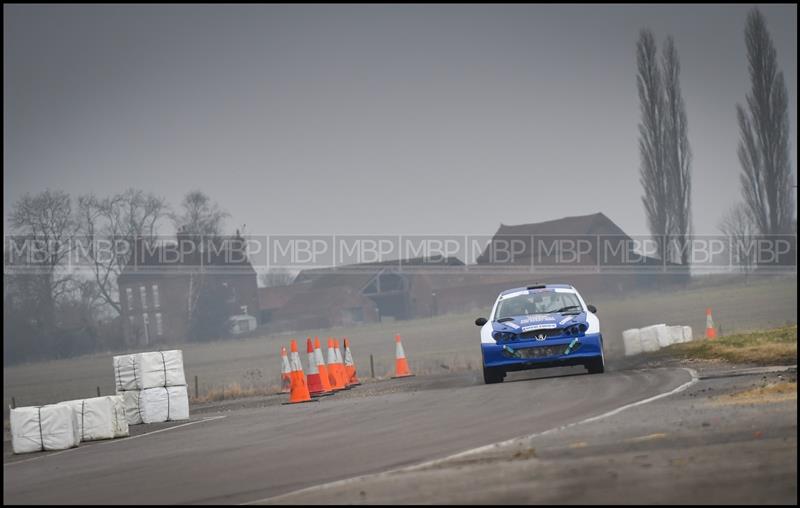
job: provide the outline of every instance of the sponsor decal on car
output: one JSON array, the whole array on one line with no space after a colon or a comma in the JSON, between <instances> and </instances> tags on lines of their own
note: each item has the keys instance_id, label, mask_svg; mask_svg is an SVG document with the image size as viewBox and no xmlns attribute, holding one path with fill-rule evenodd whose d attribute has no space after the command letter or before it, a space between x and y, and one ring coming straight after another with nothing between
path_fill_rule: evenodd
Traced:
<instances>
[{"instance_id":1,"label":"sponsor decal on car","mask_svg":"<svg viewBox=\"0 0 800 508\"><path fill-rule=\"evenodd\" d=\"M521 324L538 322L547 321L554 321L554 318L546 315L534 315L521 319L520 322Z\"/></svg>"},{"instance_id":2,"label":"sponsor decal on car","mask_svg":"<svg viewBox=\"0 0 800 508\"><path fill-rule=\"evenodd\" d=\"M543 324L539 324L527 326L522 327L522 332L528 332L526 331L545 329L553 329L557 327L558 326L554 323L541 323Z\"/></svg>"},{"instance_id":3,"label":"sponsor decal on car","mask_svg":"<svg viewBox=\"0 0 800 508\"><path fill-rule=\"evenodd\" d=\"M569 317L562 319L559 323L559 325L563 325L568 322L572 320L575 317L573 316L569 316Z\"/></svg>"}]
</instances>

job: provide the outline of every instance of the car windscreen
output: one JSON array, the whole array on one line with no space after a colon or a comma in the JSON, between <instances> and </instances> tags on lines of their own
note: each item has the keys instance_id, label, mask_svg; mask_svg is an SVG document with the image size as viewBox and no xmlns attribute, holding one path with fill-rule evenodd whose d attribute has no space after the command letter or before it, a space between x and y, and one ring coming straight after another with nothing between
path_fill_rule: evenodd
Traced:
<instances>
[{"instance_id":1,"label":"car windscreen","mask_svg":"<svg viewBox=\"0 0 800 508\"><path fill-rule=\"evenodd\" d=\"M558 292L547 291L545 292L534 292L526 294L522 294L502 299L499 303L495 317L495 320L507 317L512 317L536 314L545 314L559 312L578 312L583 310L579 300L574 293Z\"/></svg>"}]
</instances>

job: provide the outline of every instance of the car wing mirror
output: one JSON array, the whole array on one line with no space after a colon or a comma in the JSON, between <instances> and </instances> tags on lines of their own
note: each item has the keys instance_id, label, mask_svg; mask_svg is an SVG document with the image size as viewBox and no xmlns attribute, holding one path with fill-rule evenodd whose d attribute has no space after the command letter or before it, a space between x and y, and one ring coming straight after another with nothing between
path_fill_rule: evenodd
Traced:
<instances>
[{"instance_id":1,"label":"car wing mirror","mask_svg":"<svg viewBox=\"0 0 800 508\"><path fill-rule=\"evenodd\" d=\"M482 317L480 317L475 320L475 325L480 326L482 326L486 324L487 323L487 319Z\"/></svg>"},{"instance_id":2,"label":"car wing mirror","mask_svg":"<svg viewBox=\"0 0 800 508\"><path fill-rule=\"evenodd\" d=\"M587 309L591 312L596 314L597 312L597 310L595 306L590 304L591 305L587 305Z\"/></svg>"}]
</instances>

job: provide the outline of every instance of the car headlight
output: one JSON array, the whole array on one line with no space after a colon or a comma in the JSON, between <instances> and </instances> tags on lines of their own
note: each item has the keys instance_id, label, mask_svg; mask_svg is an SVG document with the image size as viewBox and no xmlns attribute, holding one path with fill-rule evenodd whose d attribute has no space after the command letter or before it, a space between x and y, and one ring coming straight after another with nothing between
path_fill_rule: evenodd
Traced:
<instances>
[{"instance_id":1,"label":"car headlight","mask_svg":"<svg viewBox=\"0 0 800 508\"><path fill-rule=\"evenodd\" d=\"M515 337L517 335L511 332L503 332L497 331L492 333L492 335L495 340L500 341L504 341L513 340Z\"/></svg>"},{"instance_id":2,"label":"car headlight","mask_svg":"<svg viewBox=\"0 0 800 508\"><path fill-rule=\"evenodd\" d=\"M566 329L568 335L575 336L582 334L587 330L587 326L584 324L580 324L576 325L572 325Z\"/></svg>"}]
</instances>

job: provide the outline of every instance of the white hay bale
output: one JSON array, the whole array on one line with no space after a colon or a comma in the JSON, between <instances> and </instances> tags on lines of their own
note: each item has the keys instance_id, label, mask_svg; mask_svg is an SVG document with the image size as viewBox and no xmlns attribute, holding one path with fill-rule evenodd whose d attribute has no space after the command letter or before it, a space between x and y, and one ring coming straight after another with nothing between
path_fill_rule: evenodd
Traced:
<instances>
[{"instance_id":1,"label":"white hay bale","mask_svg":"<svg viewBox=\"0 0 800 508\"><path fill-rule=\"evenodd\" d=\"M637 328L625 330L622 334L625 352L626 357L642 353L642 345L641 343L640 330Z\"/></svg>"},{"instance_id":2,"label":"white hay bale","mask_svg":"<svg viewBox=\"0 0 800 508\"><path fill-rule=\"evenodd\" d=\"M58 403L69 407L76 412L78 431L81 441L88 441L108 439L114 439L114 404L112 400L107 397L94 397L96 398L81 399L66 401Z\"/></svg>"},{"instance_id":3,"label":"white hay bale","mask_svg":"<svg viewBox=\"0 0 800 508\"><path fill-rule=\"evenodd\" d=\"M186 384L181 350L150 352L113 356L115 383L117 392L167 386L182 386Z\"/></svg>"},{"instance_id":4,"label":"white hay bale","mask_svg":"<svg viewBox=\"0 0 800 508\"><path fill-rule=\"evenodd\" d=\"M62 450L77 446L80 442L80 438L76 413L68 405L57 404L38 407L25 407L10 409L10 421L13 453L18 454L47 450Z\"/></svg>"},{"instance_id":5,"label":"white hay bale","mask_svg":"<svg viewBox=\"0 0 800 508\"><path fill-rule=\"evenodd\" d=\"M641 328L640 331L641 347L643 352L651 352L658 351L666 341L666 324L659 324Z\"/></svg>"},{"instance_id":6,"label":"white hay bale","mask_svg":"<svg viewBox=\"0 0 800 508\"><path fill-rule=\"evenodd\" d=\"M683 326L667 326L667 333L668 339L670 344L677 344L683 342Z\"/></svg>"},{"instance_id":7,"label":"white hay bale","mask_svg":"<svg viewBox=\"0 0 800 508\"><path fill-rule=\"evenodd\" d=\"M123 395L116 395L114 396L107 396L112 400L114 409L114 437L126 437L130 435L124 404Z\"/></svg>"},{"instance_id":8,"label":"white hay bale","mask_svg":"<svg viewBox=\"0 0 800 508\"><path fill-rule=\"evenodd\" d=\"M188 393L185 386L176 386L172 387L159 387L142 390L140 396L140 409L143 423L151 423L169 421L185 420L189 419L189 414Z\"/></svg>"},{"instance_id":9,"label":"white hay bale","mask_svg":"<svg viewBox=\"0 0 800 508\"><path fill-rule=\"evenodd\" d=\"M140 403L140 390L127 390L125 391L118 392L117 396L121 397L126 420L129 425L135 425L143 423L141 416Z\"/></svg>"}]
</instances>

